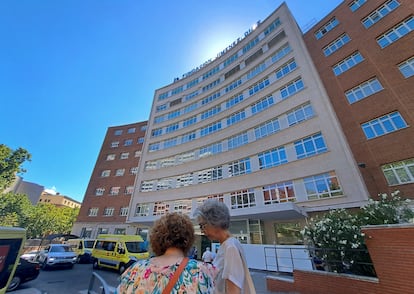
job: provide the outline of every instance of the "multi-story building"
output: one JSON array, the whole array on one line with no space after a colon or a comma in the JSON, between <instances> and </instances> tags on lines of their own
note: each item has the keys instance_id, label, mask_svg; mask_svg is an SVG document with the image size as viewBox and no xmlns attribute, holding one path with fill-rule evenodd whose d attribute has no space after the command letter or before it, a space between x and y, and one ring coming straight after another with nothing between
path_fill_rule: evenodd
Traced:
<instances>
[{"instance_id":1,"label":"multi-story building","mask_svg":"<svg viewBox=\"0 0 414 294\"><path fill-rule=\"evenodd\" d=\"M375 197L380 193L390 193L399 189L405 197L414 198L414 128L414 88L414 2L410 0L355 0L344 1L303 36L333 106L354 156L358 163L371 196Z\"/></svg>"},{"instance_id":2,"label":"multi-story building","mask_svg":"<svg viewBox=\"0 0 414 294\"><path fill-rule=\"evenodd\" d=\"M37 205L36 204L39 200L42 192L44 191L45 187L36 183L28 182L23 180L23 178L17 175L16 175L14 181L11 186L5 189L5 193L10 192L18 194L26 194L29 199L33 205Z\"/></svg>"},{"instance_id":3,"label":"multi-story building","mask_svg":"<svg viewBox=\"0 0 414 294\"><path fill-rule=\"evenodd\" d=\"M231 232L246 243L300 243L299 228L307 215L335 208L359 207L368 199L368 193L356 162L353 157L332 106L303 40L301 32L286 5L283 4L264 21L258 23L214 58L184 75L165 87L156 89L134 191L127 220L128 224L152 225L153 221L167 212L181 212L191 215L199 203L208 198L215 198L227 204L231 212L232 219Z\"/></svg>"},{"instance_id":4,"label":"multi-story building","mask_svg":"<svg viewBox=\"0 0 414 294\"><path fill-rule=\"evenodd\" d=\"M46 203L54 205L57 207L62 207L79 208L81 207L81 203L69 197L64 195L60 195L59 193L48 193L47 191L43 191L40 196L39 203Z\"/></svg>"},{"instance_id":5,"label":"multi-story building","mask_svg":"<svg viewBox=\"0 0 414 294\"><path fill-rule=\"evenodd\" d=\"M129 204L134 188L134 183L141 155L141 152L147 126L147 121L125 125L110 127L108 128L87 188L79 214L72 230L73 234L83 237L95 237L101 233L124 234L136 234L141 232L138 226L129 225L125 222Z\"/></svg>"}]
</instances>

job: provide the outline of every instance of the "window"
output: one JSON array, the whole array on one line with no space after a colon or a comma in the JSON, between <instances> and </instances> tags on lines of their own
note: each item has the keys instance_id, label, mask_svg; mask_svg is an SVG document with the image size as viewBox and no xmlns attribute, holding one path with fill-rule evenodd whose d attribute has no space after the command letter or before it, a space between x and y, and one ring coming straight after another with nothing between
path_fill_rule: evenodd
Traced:
<instances>
[{"instance_id":1,"label":"window","mask_svg":"<svg viewBox=\"0 0 414 294\"><path fill-rule=\"evenodd\" d=\"M363 19L362 22L365 28L369 28L388 14L399 6L401 4L396 0L390 0L385 3L377 9L374 11L368 16Z\"/></svg>"},{"instance_id":2,"label":"window","mask_svg":"<svg viewBox=\"0 0 414 294\"><path fill-rule=\"evenodd\" d=\"M142 153L142 151L140 150L136 150L134 154L134 157L140 157Z\"/></svg>"},{"instance_id":3,"label":"window","mask_svg":"<svg viewBox=\"0 0 414 294\"><path fill-rule=\"evenodd\" d=\"M115 176L123 176L125 171L125 169L117 169L116 172Z\"/></svg>"},{"instance_id":4,"label":"window","mask_svg":"<svg viewBox=\"0 0 414 294\"><path fill-rule=\"evenodd\" d=\"M180 116L180 109L173 111L167 114L167 119L169 120Z\"/></svg>"},{"instance_id":5,"label":"window","mask_svg":"<svg viewBox=\"0 0 414 294\"><path fill-rule=\"evenodd\" d=\"M222 152L222 144L220 143L216 143L200 148L199 152L199 156L200 158L212 155L217 154Z\"/></svg>"},{"instance_id":6,"label":"window","mask_svg":"<svg viewBox=\"0 0 414 294\"><path fill-rule=\"evenodd\" d=\"M265 205L291 201L295 201L296 199L292 180L287 182L277 183L275 184L262 187L263 196Z\"/></svg>"},{"instance_id":7,"label":"window","mask_svg":"<svg viewBox=\"0 0 414 294\"><path fill-rule=\"evenodd\" d=\"M198 172L198 183L206 183L219 180L223 178L222 171L222 166L219 166L215 167L203 170Z\"/></svg>"},{"instance_id":8,"label":"window","mask_svg":"<svg viewBox=\"0 0 414 294\"><path fill-rule=\"evenodd\" d=\"M231 207L231 209L235 209L252 207L256 206L255 201L255 197L254 190L252 189L245 189L247 190L242 190L230 193Z\"/></svg>"},{"instance_id":9,"label":"window","mask_svg":"<svg viewBox=\"0 0 414 294\"><path fill-rule=\"evenodd\" d=\"M199 81L197 77L196 79L195 79L191 81L186 84L186 88L188 89L198 84Z\"/></svg>"},{"instance_id":10,"label":"window","mask_svg":"<svg viewBox=\"0 0 414 294\"><path fill-rule=\"evenodd\" d=\"M198 89L197 91L195 91L185 96L185 101L188 101L199 95Z\"/></svg>"},{"instance_id":11,"label":"window","mask_svg":"<svg viewBox=\"0 0 414 294\"><path fill-rule=\"evenodd\" d=\"M114 134L117 136L122 135L123 131L121 130L115 130Z\"/></svg>"},{"instance_id":12,"label":"window","mask_svg":"<svg viewBox=\"0 0 414 294\"><path fill-rule=\"evenodd\" d=\"M238 87L242 84L242 80L240 79L238 80L237 80L225 87L225 93L227 93L233 90Z\"/></svg>"},{"instance_id":13,"label":"window","mask_svg":"<svg viewBox=\"0 0 414 294\"><path fill-rule=\"evenodd\" d=\"M171 178L163 178L165 179L160 179L157 183L156 191L157 190L164 190L173 188L173 179Z\"/></svg>"},{"instance_id":14,"label":"window","mask_svg":"<svg viewBox=\"0 0 414 294\"><path fill-rule=\"evenodd\" d=\"M381 167L389 186L398 185L409 183L414 183L414 157L409 159L405 160L388 164L386 164Z\"/></svg>"},{"instance_id":15,"label":"window","mask_svg":"<svg viewBox=\"0 0 414 294\"><path fill-rule=\"evenodd\" d=\"M177 177L176 182L176 188L182 187L189 186L193 184L193 175L192 173L188 173L188 174L181 175Z\"/></svg>"},{"instance_id":16,"label":"window","mask_svg":"<svg viewBox=\"0 0 414 294\"><path fill-rule=\"evenodd\" d=\"M119 141L115 141L111 142L111 148L115 148L119 146Z\"/></svg>"},{"instance_id":17,"label":"window","mask_svg":"<svg viewBox=\"0 0 414 294\"><path fill-rule=\"evenodd\" d=\"M146 131L147 129L147 125L143 125L142 127L141 125L141 131Z\"/></svg>"},{"instance_id":18,"label":"window","mask_svg":"<svg viewBox=\"0 0 414 294\"><path fill-rule=\"evenodd\" d=\"M198 117L194 116L192 117L191 117L183 121L183 128L184 128L196 123L197 122L197 118Z\"/></svg>"},{"instance_id":19,"label":"window","mask_svg":"<svg viewBox=\"0 0 414 294\"><path fill-rule=\"evenodd\" d=\"M345 92L345 94L347 98L349 103L351 104L363 99L380 91L384 89L383 88L381 84L378 80L377 78L374 78L357 86Z\"/></svg>"},{"instance_id":20,"label":"window","mask_svg":"<svg viewBox=\"0 0 414 294\"><path fill-rule=\"evenodd\" d=\"M172 166L176 165L175 164L175 159L174 157L170 157L168 158L164 158L160 160L160 167L162 168Z\"/></svg>"},{"instance_id":21,"label":"window","mask_svg":"<svg viewBox=\"0 0 414 294\"><path fill-rule=\"evenodd\" d=\"M165 143L163 145L164 149L165 149L173 147L177 145L177 138L173 138L169 139L163 142Z\"/></svg>"},{"instance_id":22,"label":"window","mask_svg":"<svg viewBox=\"0 0 414 294\"><path fill-rule=\"evenodd\" d=\"M209 84L203 87L202 86L202 91L204 92L209 90L216 86L220 83L220 79L218 79Z\"/></svg>"},{"instance_id":23,"label":"window","mask_svg":"<svg viewBox=\"0 0 414 294\"><path fill-rule=\"evenodd\" d=\"M248 144L248 137L247 132L245 132L240 134L239 134L232 137L228 138L227 143L228 141L228 150L231 150L237 148L246 144Z\"/></svg>"},{"instance_id":24,"label":"window","mask_svg":"<svg viewBox=\"0 0 414 294\"><path fill-rule=\"evenodd\" d=\"M411 57L411 58L404 62L399 65L399 69L403 76L406 78L410 77L414 75L414 57Z\"/></svg>"},{"instance_id":25,"label":"window","mask_svg":"<svg viewBox=\"0 0 414 294\"><path fill-rule=\"evenodd\" d=\"M256 114L268 108L275 103L274 102L273 96L270 95L262 99L251 106L251 110L252 114Z\"/></svg>"},{"instance_id":26,"label":"window","mask_svg":"<svg viewBox=\"0 0 414 294\"><path fill-rule=\"evenodd\" d=\"M139 137L137 143L139 144L143 144L144 142L144 137L140 137L140 139Z\"/></svg>"},{"instance_id":27,"label":"window","mask_svg":"<svg viewBox=\"0 0 414 294\"><path fill-rule=\"evenodd\" d=\"M221 93L219 92L217 92L201 100L201 105L204 105L210 103L215 100L221 96ZM196 106L195 108L197 108Z\"/></svg>"},{"instance_id":28,"label":"window","mask_svg":"<svg viewBox=\"0 0 414 294\"><path fill-rule=\"evenodd\" d=\"M128 212L129 208L127 207L122 207L121 206L119 215L122 216L127 216L128 214Z\"/></svg>"},{"instance_id":29,"label":"window","mask_svg":"<svg viewBox=\"0 0 414 294\"><path fill-rule=\"evenodd\" d=\"M227 126L230 126L243 120L246 118L246 115L244 110L238 112L231 114L233 115L228 116L226 120L227 122Z\"/></svg>"},{"instance_id":30,"label":"window","mask_svg":"<svg viewBox=\"0 0 414 294\"><path fill-rule=\"evenodd\" d=\"M258 92L263 90L265 88L270 85L269 79L267 78L266 78L261 81L257 83L251 87L250 87L248 91L250 96Z\"/></svg>"},{"instance_id":31,"label":"window","mask_svg":"<svg viewBox=\"0 0 414 294\"><path fill-rule=\"evenodd\" d=\"M283 65L276 70L276 78L279 79L280 79L285 76L291 72L295 69L296 69L297 65L295 61L296 60L292 60L287 63Z\"/></svg>"},{"instance_id":32,"label":"window","mask_svg":"<svg viewBox=\"0 0 414 294\"><path fill-rule=\"evenodd\" d=\"M316 32L315 31L315 35L316 39L320 39L321 38L330 31L334 28L339 24L339 22L335 17L332 19L327 23L320 29Z\"/></svg>"},{"instance_id":33,"label":"window","mask_svg":"<svg viewBox=\"0 0 414 294\"><path fill-rule=\"evenodd\" d=\"M169 212L169 205L168 203L160 202L155 202L153 212L152 216L153 215L163 215Z\"/></svg>"},{"instance_id":34,"label":"window","mask_svg":"<svg viewBox=\"0 0 414 294\"><path fill-rule=\"evenodd\" d=\"M272 120L264 123L265 124L260 125L254 129L254 131L256 139L257 140L264 137L268 136L279 131L280 129L280 125L279 120L280 119L276 118Z\"/></svg>"},{"instance_id":35,"label":"window","mask_svg":"<svg viewBox=\"0 0 414 294\"><path fill-rule=\"evenodd\" d=\"M189 152L181 154L176 155L176 159L177 165L180 164L191 161L195 159L195 152L193 151L189 151Z\"/></svg>"},{"instance_id":36,"label":"window","mask_svg":"<svg viewBox=\"0 0 414 294\"><path fill-rule=\"evenodd\" d=\"M141 184L141 192L144 192L153 191L153 189L154 181L143 181Z\"/></svg>"},{"instance_id":37,"label":"window","mask_svg":"<svg viewBox=\"0 0 414 294\"><path fill-rule=\"evenodd\" d=\"M351 40L349 36L345 33L325 47L323 50L325 56L328 56L332 54L336 51L338 50L346 44Z\"/></svg>"},{"instance_id":38,"label":"window","mask_svg":"<svg viewBox=\"0 0 414 294\"><path fill-rule=\"evenodd\" d=\"M266 36L276 29L278 27L281 25L281 22L279 18L278 18L264 30L264 35Z\"/></svg>"},{"instance_id":39,"label":"window","mask_svg":"<svg viewBox=\"0 0 414 294\"><path fill-rule=\"evenodd\" d=\"M158 99L159 100L163 100L167 98L168 98L169 94L168 96L168 92L163 93L159 94Z\"/></svg>"},{"instance_id":40,"label":"window","mask_svg":"<svg viewBox=\"0 0 414 294\"><path fill-rule=\"evenodd\" d=\"M275 63L281 59L292 51L291 46L290 48L289 44L286 44L280 48L272 57L272 63Z\"/></svg>"},{"instance_id":41,"label":"window","mask_svg":"<svg viewBox=\"0 0 414 294\"><path fill-rule=\"evenodd\" d=\"M229 174L228 177L236 176L250 173L251 171L250 162L250 158L245 158L240 160L239 160L229 163L228 170Z\"/></svg>"},{"instance_id":42,"label":"window","mask_svg":"<svg viewBox=\"0 0 414 294\"><path fill-rule=\"evenodd\" d=\"M114 208L112 207L108 207L104 209L103 215L106 216L112 216L114 212Z\"/></svg>"},{"instance_id":43,"label":"window","mask_svg":"<svg viewBox=\"0 0 414 294\"><path fill-rule=\"evenodd\" d=\"M241 102L242 100L243 102L243 94L238 94L234 96L226 101L226 109L228 109Z\"/></svg>"},{"instance_id":44,"label":"window","mask_svg":"<svg viewBox=\"0 0 414 294\"><path fill-rule=\"evenodd\" d=\"M116 156L115 154L108 154L106 158L107 161L110 161L115 160Z\"/></svg>"},{"instance_id":45,"label":"window","mask_svg":"<svg viewBox=\"0 0 414 294\"><path fill-rule=\"evenodd\" d=\"M179 87L172 89L171 94L174 95L175 95L182 92L183 90L183 86L179 86Z\"/></svg>"},{"instance_id":46,"label":"window","mask_svg":"<svg viewBox=\"0 0 414 294\"><path fill-rule=\"evenodd\" d=\"M251 41L246 45L244 46L242 50L243 54L247 53L250 50L259 42L259 37L257 37Z\"/></svg>"},{"instance_id":47,"label":"window","mask_svg":"<svg viewBox=\"0 0 414 294\"><path fill-rule=\"evenodd\" d=\"M285 99L290 96L303 89L304 88L304 84L301 78L298 79L288 84L280 89L280 95L282 99Z\"/></svg>"},{"instance_id":48,"label":"window","mask_svg":"<svg viewBox=\"0 0 414 294\"><path fill-rule=\"evenodd\" d=\"M325 198L343 195L343 193L338 179L334 172L326 173L309 177L303 179L307 197L309 200Z\"/></svg>"},{"instance_id":49,"label":"window","mask_svg":"<svg viewBox=\"0 0 414 294\"><path fill-rule=\"evenodd\" d=\"M221 121L219 121L214 123L213 123L201 129L200 134L201 137L214 133L222 129Z\"/></svg>"},{"instance_id":50,"label":"window","mask_svg":"<svg viewBox=\"0 0 414 294\"><path fill-rule=\"evenodd\" d=\"M114 234L117 235L126 235L126 229L124 228L115 228L114 230Z\"/></svg>"},{"instance_id":51,"label":"window","mask_svg":"<svg viewBox=\"0 0 414 294\"><path fill-rule=\"evenodd\" d=\"M179 127L178 123L173 123L175 124L168 125L166 128L166 132L167 134L175 131L179 129Z\"/></svg>"},{"instance_id":52,"label":"window","mask_svg":"<svg viewBox=\"0 0 414 294\"><path fill-rule=\"evenodd\" d=\"M97 216L98 214L99 208L90 208L88 212L88 216Z\"/></svg>"},{"instance_id":53,"label":"window","mask_svg":"<svg viewBox=\"0 0 414 294\"><path fill-rule=\"evenodd\" d=\"M310 103L309 103L293 110L287 113L287 118L289 126L292 126L296 124L309 119L313 117L314 115L312 107Z\"/></svg>"},{"instance_id":54,"label":"window","mask_svg":"<svg viewBox=\"0 0 414 294\"><path fill-rule=\"evenodd\" d=\"M327 150L323 137L321 133L319 133L314 135L294 142L296 153L298 159L314 156L314 155L326 152Z\"/></svg>"},{"instance_id":55,"label":"window","mask_svg":"<svg viewBox=\"0 0 414 294\"><path fill-rule=\"evenodd\" d=\"M398 111L388 114L376 119L370 121L361 125L362 128L365 134L367 139L371 139L377 137L396 131L403 128L407 127L407 125L403 118Z\"/></svg>"},{"instance_id":56,"label":"window","mask_svg":"<svg viewBox=\"0 0 414 294\"><path fill-rule=\"evenodd\" d=\"M110 190L109 194L113 196L116 195L118 195L120 190L120 187L111 187Z\"/></svg>"},{"instance_id":57,"label":"window","mask_svg":"<svg viewBox=\"0 0 414 294\"><path fill-rule=\"evenodd\" d=\"M121 153L120 159L128 159L129 155L129 152L125 152Z\"/></svg>"},{"instance_id":58,"label":"window","mask_svg":"<svg viewBox=\"0 0 414 294\"><path fill-rule=\"evenodd\" d=\"M131 195L132 194L134 190L134 186L127 186L125 189L125 190L124 194L129 195Z\"/></svg>"},{"instance_id":59,"label":"window","mask_svg":"<svg viewBox=\"0 0 414 294\"><path fill-rule=\"evenodd\" d=\"M162 128L160 128L152 130L151 136L153 137L157 137L162 135Z\"/></svg>"},{"instance_id":60,"label":"window","mask_svg":"<svg viewBox=\"0 0 414 294\"><path fill-rule=\"evenodd\" d=\"M196 134L195 132L192 132L182 135L181 139L181 143L184 143L189 142L196 139Z\"/></svg>"},{"instance_id":61,"label":"window","mask_svg":"<svg viewBox=\"0 0 414 294\"><path fill-rule=\"evenodd\" d=\"M132 139L128 139L124 141L124 146L129 146L133 144L133 140Z\"/></svg>"},{"instance_id":62,"label":"window","mask_svg":"<svg viewBox=\"0 0 414 294\"><path fill-rule=\"evenodd\" d=\"M215 115L221 111L221 106L219 105L217 106L216 106L207 110L202 113L201 114L201 120L204 120L210 117Z\"/></svg>"},{"instance_id":63,"label":"window","mask_svg":"<svg viewBox=\"0 0 414 294\"><path fill-rule=\"evenodd\" d=\"M109 177L110 175L110 170L103 170L101 173L101 177Z\"/></svg>"},{"instance_id":64,"label":"window","mask_svg":"<svg viewBox=\"0 0 414 294\"><path fill-rule=\"evenodd\" d=\"M138 167L133 167L131 168L130 169L130 174L134 175L137 174L138 170Z\"/></svg>"},{"instance_id":65,"label":"window","mask_svg":"<svg viewBox=\"0 0 414 294\"><path fill-rule=\"evenodd\" d=\"M135 133L136 132L136 128L134 127L130 128L128 128L127 132L128 134Z\"/></svg>"},{"instance_id":66,"label":"window","mask_svg":"<svg viewBox=\"0 0 414 294\"><path fill-rule=\"evenodd\" d=\"M183 111L184 113L188 113L198 108L198 103L196 102L194 103L193 103L185 107L184 107Z\"/></svg>"},{"instance_id":67,"label":"window","mask_svg":"<svg viewBox=\"0 0 414 294\"><path fill-rule=\"evenodd\" d=\"M101 188L97 188L95 191L95 195L98 196L102 196L104 194L105 190L105 188L99 187Z\"/></svg>"},{"instance_id":68,"label":"window","mask_svg":"<svg viewBox=\"0 0 414 294\"><path fill-rule=\"evenodd\" d=\"M158 105L156 108L156 112L159 112L167 109L167 104L161 104L163 105Z\"/></svg>"},{"instance_id":69,"label":"window","mask_svg":"<svg viewBox=\"0 0 414 294\"><path fill-rule=\"evenodd\" d=\"M157 168L157 161L147 161L145 164L145 170L156 170Z\"/></svg>"},{"instance_id":70,"label":"window","mask_svg":"<svg viewBox=\"0 0 414 294\"><path fill-rule=\"evenodd\" d=\"M360 8L363 4L365 4L367 0L355 0L349 4L349 7L351 10L353 12Z\"/></svg>"},{"instance_id":71,"label":"window","mask_svg":"<svg viewBox=\"0 0 414 294\"><path fill-rule=\"evenodd\" d=\"M363 56L358 52L356 52L342 60L338 63L333 66L332 68L335 75L338 76L351 68L355 66L364 60Z\"/></svg>"},{"instance_id":72,"label":"window","mask_svg":"<svg viewBox=\"0 0 414 294\"><path fill-rule=\"evenodd\" d=\"M136 205L135 214L134 216L149 216L149 204L147 203L139 203Z\"/></svg>"},{"instance_id":73,"label":"window","mask_svg":"<svg viewBox=\"0 0 414 294\"><path fill-rule=\"evenodd\" d=\"M384 48L393 43L404 36L410 32L414 29L414 18L412 15L411 17L405 20L394 27L381 36L377 38L377 42L381 48Z\"/></svg>"},{"instance_id":74,"label":"window","mask_svg":"<svg viewBox=\"0 0 414 294\"><path fill-rule=\"evenodd\" d=\"M260 64L247 73L247 79L251 79L266 69L266 65L264 62Z\"/></svg>"},{"instance_id":75,"label":"window","mask_svg":"<svg viewBox=\"0 0 414 294\"><path fill-rule=\"evenodd\" d=\"M210 77L218 72L219 72L219 66L216 66L216 67L207 72L203 74L202 79L203 80L204 80Z\"/></svg>"},{"instance_id":76,"label":"window","mask_svg":"<svg viewBox=\"0 0 414 294\"><path fill-rule=\"evenodd\" d=\"M229 65L235 61L235 59L236 61L238 57L238 53L235 53L235 54L231 56L223 62L224 67L228 66Z\"/></svg>"},{"instance_id":77,"label":"window","mask_svg":"<svg viewBox=\"0 0 414 294\"><path fill-rule=\"evenodd\" d=\"M261 169L265 169L281 165L288 162L285 147L282 146L268 151L263 152L258 154L259 164L259 168Z\"/></svg>"},{"instance_id":78,"label":"window","mask_svg":"<svg viewBox=\"0 0 414 294\"><path fill-rule=\"evenodd\" d=\"M160 144L159 142L157 143L153 143L149 145L149 152L151 152L156 151L160 149Z\"/></svg>"}]
</instances>

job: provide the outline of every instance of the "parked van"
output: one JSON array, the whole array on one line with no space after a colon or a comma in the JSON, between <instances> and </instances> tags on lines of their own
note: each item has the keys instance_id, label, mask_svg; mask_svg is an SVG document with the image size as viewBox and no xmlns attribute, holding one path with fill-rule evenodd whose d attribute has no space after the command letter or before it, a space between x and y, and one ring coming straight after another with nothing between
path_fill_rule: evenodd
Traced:
<instances>
[{"instance_id":1,"label":"parked van","mask_svg":"<svg viewBox=\"0 0 414 294\"><path fill-rule=\"evenodd\" d=\"M77 263L88 263L92 262L92 250L94 246L95 239L89 239L84 238L80 239L68 239L65 243L69 245L72 249L78 256L77 259Z\"/></svg>"},{"instance_id":2,"label":"parked van","mask_svg":"<svg viewBox=\"0 0 414 294\"><path fill-rule=\"evenodd\" d=\"M19 262L19 257L22 252L22 249L24 245L26 236L26 230L22 228L8 227L0 227L0 294L5 293L9 284L13 277L16 269Z\"/></svg>"},{"instance_id":3,"label":"parked van","mask_svg":"<svg viewBox=\"0 0 414 294\"><path fill-rule=\"evenodd\" d=\"M126 269L136 261L140 259L145 259L149 258L149 253L146 244L141 236L137 235L120 235L102 234L97 237L92 253L93 267L95 269L103 267L117 270L119 273L123 273Z\"/></svg>"}]
</instances>

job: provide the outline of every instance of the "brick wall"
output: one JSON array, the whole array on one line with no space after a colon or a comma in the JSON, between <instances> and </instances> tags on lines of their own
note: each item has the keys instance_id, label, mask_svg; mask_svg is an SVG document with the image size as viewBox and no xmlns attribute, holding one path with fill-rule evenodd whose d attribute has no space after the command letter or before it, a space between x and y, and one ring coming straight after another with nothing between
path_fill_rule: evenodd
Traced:
<instances>
[{"instance_id":1,"label":"brick wall","mask_svg":"<svg viewBox=\"0 0 414 294\"><path fill-rule=\"evenodd\" d=\"M371 294L397 294L414 293L414 224L406 224L404 225L376 226L369 226L362 229L365 235L367 246L377 274L378 278L373 278L317 271L310 271L294 270L293 275L293 279L289 281L269 276L267 279L267 287L269 291L279 292L280 291L304 294L329 294L333 293L338 294L346 293Z\"/></svg>"}]
</instances>

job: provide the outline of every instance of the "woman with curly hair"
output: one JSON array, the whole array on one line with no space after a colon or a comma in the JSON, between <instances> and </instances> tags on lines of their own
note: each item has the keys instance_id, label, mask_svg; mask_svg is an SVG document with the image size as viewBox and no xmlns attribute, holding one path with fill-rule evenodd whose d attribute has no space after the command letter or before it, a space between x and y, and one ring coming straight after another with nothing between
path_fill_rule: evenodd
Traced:
<instances>
[{"instance_id":1,"label":"woman with curly hair","mask_svg":"<svg viewBox=\"0 0 414 294\"><path fill-rule=\"evenodd\" d=\"M139 293L145 294L154 293L163 293L168 284L181 264L183 268L181 274L177 274L178 278L169 293L213 293L214 267L202 263L193 259L187 261L186 257L193 244L195 238L193 225L190 219L187 215L176 213L170 213L163 216L155 222L153 227L150 232L150 245L152 250L156 256L147 260L141 260L135 263L122 274L120 284L117 289L116 293L120 294Z\"/></svg>"}]
</instances>

